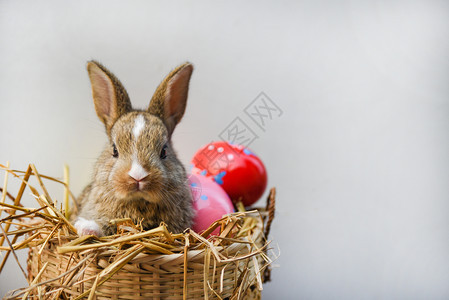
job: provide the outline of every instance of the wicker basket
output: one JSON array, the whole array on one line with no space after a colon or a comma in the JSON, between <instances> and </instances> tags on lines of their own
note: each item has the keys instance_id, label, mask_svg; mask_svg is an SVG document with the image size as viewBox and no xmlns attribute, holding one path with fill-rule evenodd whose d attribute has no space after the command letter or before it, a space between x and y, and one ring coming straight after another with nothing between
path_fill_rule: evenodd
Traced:
<instances>
[{"instance_id":1,"label":"wicker basket","mask_svg":"<svg viewBox=\"0 0 449 300\"><path fill-rule=\"evenodd\" d=\"M248 236L252 244L239 242L221 244L213 249L206 247L197 247L191 250L187 241L183 253L167 254L151 254L143 252L135 254L139 244L123 250L106 249L94 252L90 251L70 252L62 254L58 253L58 247L68 242L63 235L53 236L42 249L38 247L30 247L28 261L29 283L41 282L39 294L58 298L121 299L260 299L262 282L269 280L269 264L265 255L268 235L274 215L275 190L272 189L267 200L267 208L259 210L260 214L243 215L241 222L253 221L255 225ZM100 283L97 275L106 271L111 264L120 265L120 269L111 276L104 276L108 279ZM129 255L134 255L124 264L120 264L120 259ZM214 251L226 259L217 260ZM52 294L47 293L51 290Z\"/></svg>"}]
</instances>

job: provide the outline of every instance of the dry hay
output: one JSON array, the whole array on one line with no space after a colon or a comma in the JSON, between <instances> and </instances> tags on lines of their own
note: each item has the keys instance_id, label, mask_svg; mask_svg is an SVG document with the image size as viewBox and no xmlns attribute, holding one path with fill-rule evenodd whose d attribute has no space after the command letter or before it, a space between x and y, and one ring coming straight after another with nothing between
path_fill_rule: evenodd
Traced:
<instances>
[{"instance_id":1,"label":"dry hay","mask_svg":"<svg viewBox=\"0 0 449 300\"><path fill-rule=\"evenodd\" d=\"M259 299L263 281L269 280L271 259L267 254L269 243L266 239L274 216L275 188L271 189L267 202L267 208L250 211L242 209L217 221L201 234L189 229L179 234L170 233L164 224L151 230L143 231L139 224L134 224L128 219L113 220L117 225L117 234L103 237L87 236L79 237L69 219L69 199L75 200L69 189L67 167L64 181L39 174L34 165L30 165L24 173L0 164L0 168L6 172L0 202L0 212L8 215L0 220L0 248L3 258L0 267L0 273L11 253L28 281L29 287L18 289L7 293L6 299L25 299L29 297L43 299L137 299ZM44 180L54 181L64 186L64 198L62 203L53 200L44 184ZM27 187L38 204L38 208L25 208L20 202ZM29 248L26 273L17 258L16 251ZM15 197L7 191L8 181L11 177L21 183ZM31 176L35 177L39 188L33 187L29 182ZM219 236L209 236L217 228L221 228Z\"/></svg>"}]
</instances>

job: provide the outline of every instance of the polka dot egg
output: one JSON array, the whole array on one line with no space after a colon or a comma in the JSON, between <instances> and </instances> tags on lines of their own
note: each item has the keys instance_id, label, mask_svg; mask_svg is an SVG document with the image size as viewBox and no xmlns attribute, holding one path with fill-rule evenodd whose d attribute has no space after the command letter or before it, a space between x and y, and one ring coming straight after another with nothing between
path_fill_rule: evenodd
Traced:
<instances>
[{"instance_id":1,"label":"polka dot egg","mask_svg":"<svg viewBox=\"0 0 449 300\"><path fill-rule=\"evenodd\" d=\"M267 174L264 165L257 155L247 148L241 145L221 141L219 142L213 142L201 148L194 156L192 160L192 173L202 175L211 178L225 190L233 202L242 201L245 206L249 206L256 202L262 195L265 190L267 183Z\"/></svg>"},{"instance_id":2,"label":"polka dot egg","mask_svg":"<svg viewBox=\"0 0 449 300\"><path fill-rule=\"evenodd\" d=\"M193 206L196 212L192 229L196 232L200 233L207 229L214 222L222 218L223 216L234 212L234 207L228 195L219 185L209 178L200 175L190 174L188 178L188 183L192 193L193 202ZM218 228L212 232L212 235L219 235L219 228Z\"/></svg>"}]
</instances>

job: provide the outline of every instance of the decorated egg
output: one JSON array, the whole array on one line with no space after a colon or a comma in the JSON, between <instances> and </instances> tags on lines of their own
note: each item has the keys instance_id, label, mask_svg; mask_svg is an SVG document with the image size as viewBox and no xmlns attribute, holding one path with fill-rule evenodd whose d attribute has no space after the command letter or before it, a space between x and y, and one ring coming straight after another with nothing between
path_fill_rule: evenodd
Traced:
<instances>
[{"instance_id":1,"label":"decorated egg","mask_svg":"<svg viewBox=\"0 0 449 300\"><path fill-rule=\"evenodd\" d=\"M192 227L194 231L199 233L207 229L214 222L220 219L225 215L234 212L233 204L225 191L219 185L209 178L200 175L190 174L188 178L188 183L192 192L193 200L193 206L196 212L194 219L194 223ZM212 235L219 235L219 228L218 228L212 232Z\"/></svg>"},{"instance_id":2,"label":"decorated egg","mask_svg":"<svg viewBox=\"0 0 449 300\"><path fill-rule=\"evenodd\" d=\"M245 206L249 206L256 202L264 193L267 183L267 175L263 162L251 150L241 145L231 144L227 142L219 141L221 142L213 142L205 146L196 152L192 160L192 173L209 177L221 186L227 193L233 202L242 201Z\"/></svg>"}]
</instances>

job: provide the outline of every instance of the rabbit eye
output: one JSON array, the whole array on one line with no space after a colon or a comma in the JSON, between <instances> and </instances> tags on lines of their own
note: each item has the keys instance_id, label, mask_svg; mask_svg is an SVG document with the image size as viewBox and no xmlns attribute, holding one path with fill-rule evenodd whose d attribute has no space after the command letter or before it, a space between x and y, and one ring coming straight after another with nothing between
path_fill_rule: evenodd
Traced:
<instances>
[{"instance_id":1,"label":"rabbit eye","mask_svg":"<svg viewBox=\"0 0 449 300\"><path fill-rule=\"evenodd\" d=\"M113 144L113 157L116 157L117 158L119 154L118 155L118 151L115 144Z\"/></svg>"},{"instance_id":2,"label":"rabbit eye","mask_svg":"<svg viewBox=\"0 0 449 300\"><path fill-rule=\"evenodd\" d=\"M161 151L160 156L161 159L165 159L167 156L166 152L167 146L168 145L164 145Z\"/></svg>"}]
</instances>

